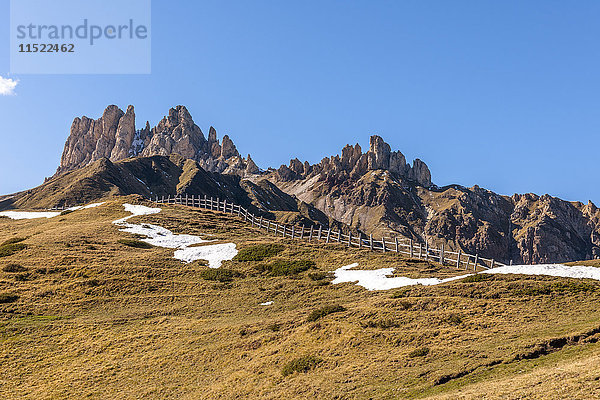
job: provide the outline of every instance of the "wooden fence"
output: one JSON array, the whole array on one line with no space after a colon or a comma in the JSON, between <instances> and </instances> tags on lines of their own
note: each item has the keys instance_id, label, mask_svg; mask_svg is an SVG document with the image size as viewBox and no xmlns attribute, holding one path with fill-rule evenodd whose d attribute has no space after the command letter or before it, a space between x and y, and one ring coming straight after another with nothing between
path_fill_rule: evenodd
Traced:
<instances>
[{"instance_id":1,"label":"wooden fence","mask_svg":"<svg viewBox=\"0 0 600 400\"><path fill-rule=\"evenodd\" d=\"M474 270L478 268L487 269L505 265L492 259L487 259L460 251L456 252L445 249L443 244L441 248L431 247L427 242L423 243L404 238L400 239L387 237L375 238L371 235L344 233L339 230L324 229L322 225L308 227L304 226L281 224L265 218L256 216L242 206L216 198L185 195L187 196L165 196L152 198L148 200L161 204L175 204L222 212L236 215L253 226L276 236L287 238L310 241L317 240L327 243L333 242L340 243L349 247L365 248L374 251L393 252L417 259L436 261L442 264L456 266L457 269Z\"/></svg>"}]
</instances>

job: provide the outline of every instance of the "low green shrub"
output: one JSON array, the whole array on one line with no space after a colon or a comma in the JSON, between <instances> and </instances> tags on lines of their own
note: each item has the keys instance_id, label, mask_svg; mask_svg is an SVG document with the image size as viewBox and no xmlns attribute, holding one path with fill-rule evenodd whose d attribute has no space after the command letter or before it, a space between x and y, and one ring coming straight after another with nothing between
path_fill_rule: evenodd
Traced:
<instances>
[{"instance_id":1,"label":"low green shrub","mask_svg":"<svg viewBox=\"0 0 600 400\"><path fill-rule=\"evenodd\" d=\"M238 277L243 275L237 271L232 270L223 268L210 268L201 271L200 275L203 279L207 280L223 282L228 282L232 281L234 277Z\"/></svg>"},{"instance_id":2,"label":"low green shrub","mask_svg":"<svg viewBox=\"0 0 600 400\"><path fill-rule=\"evenodd\" d=\"M9 263L4 266L3 269L4 272L12 273L23 272L27 270L28 269L24 267L19 264L13 263Z\"/></svg>"},{"instance_id":3,"label":"low green shrub","mask_svg":"<svg viewBox=\"0 0 600 400\"><path fill-rule=\"evenodd\" d=\"M423 347L414 350L409 353L409 357L414 358L419 357L423 357L429 354L430 350L428 347Z\"/></svg>"},{"instance_id":4,"label":"low green shrub","mask_svg":"<svg viewBox=\"0 0 600 400\"><path fill-rule=\"evenodd\" d=\"M409 288L402 288L398 290L393 292L391 296L392 299L396 299L401 298L408 297L410 293L411 289Z\"/></svg>"},{"instance_id":5,"label":"low green shrub","mask_svg":"<svg viewBox=\"0 0 600 400\"><path fill-rule=\"evenodd\" d=\"M155 247L150 244L149 243L138 240L132 239L119 239L118 242L119 243L129 247L145 249L149 249Z\"/></svg>"},{"instance_id":6,"label":"low green shrub","mask_svg":"<svg viewBox=\"0 0 600 400\"><path fill-rule=\"evenodd\" d=\"M28 238L20 237L14 237L16 238L12 238L5 241L1 244L0 243L0 247L7 245L19 243L24 241Z\"/></svg>"},{"instance_id":7,"label":"low green shrub","mask_svg":"<svg viewBox=\"0 0 600 400\"><path fill-rule=\"evenodd\" d=\"M394 328L400 326L397 322L392 319L387 318L389 319L369 320L362 325L365 327L374 328L385 329Z\"/></svg>"},{"instance_id":8,"label":"low green shrub","mask_svg":"<svg viewBox=\"0 0 600 400\"><path fill-rule=\"evenodd\" d=\"M27 248L27 245L26 245L22 243L13 243L11 244L4 244L0 246L0 257L5 257L10 256L18 252Z\"/></svg>"},{"instance_id":9,"label":"low green shrub","mask_svg":"<svg viewBox=\"0 0 600 400\"><path fill-rule=\"evenodd\" d=\"M328 305L312 311L308 316L307 321L312 322L316 321L321 318L327 315L334 313L346 311L346 308L340 305Z\"/></svg>"},{"instance_id":10,"label":"low green shrub","mask_svg":"<svg viewBox=\"0 0 600 400\"><path fill-rule=\"evenodd\" d=\"M493 275L491 274L475 274L466 277L462 279L462 282L470 283L488 281L493 279Z\"/></svg>"},{"instance_id":11,"label":"low green shrub","mask_svg":"<svg viewBox=\"0 0 600 400\"><path fill-rule=\"evenodd\" d=\"M284 246L276 244L263 244L259 245L255 245L247 248L241 249L238 253L233 259L235 261L262 261L267 258L274 256L278 254L284 250Z\"/></svg>"},{"instance_id":12,"label":"low green shrub","mask_svg":"<svg viewBox=\"0 0 600 400\"><path fill-rule=\"evenodd\" d=\"M61 216L67 215L74 212L74 210L65 210L60 213Z\"/></svg>"},{"instance_id":13,"label":"low green shrub","mask_svg":"<svg viewBox=\"0 0 600 400\"><path fill-rule=\"evenodd\" d=\"M315 262L311 260L289 260L279 259L275 260L268 264L261 264L256 266L256 270L257 269L262 272L268 272L272 276L284 276L295 275L299 273L303 272L316 266Z\"/></svg>"},{"instance_id":14,"label":"low green shrub","mask_svg":"<svg viewBox=\"0 0 600 400\"><path fill-rule=\"evenodd\" d=\"M300 357L290 361L291 362L286 363L282 369L282 375L286 376L290 375L294 373L305 373L317 367L324 360L318 357L310 355Z\"/></svg>"},{"instance_id":15,"label":"low green shrub","mask_svg":"<svg viewBox=\"0 0 600 400\"><path fill-rule=\"evenodd\" d=\"M19 274L15 274L14 277L15 281L27 281L31 280L31 275L28 273L17 273Z\"/></svg>"},{"instance_id":16,"label":"low green shrub","mask_svg":"<svg viewBox=\"0 0 600 400\"><path fill-rule=\"evenodd\" d=\"M11 293L0 293L0 303L11 303L17 301L19 297L18 295Z\"/></svg>"},{"instance_id":17,"label":"low green shrub","mask_svg":"<svg viewBox=\"0 0 600 400\"><path fill-rule=\"evenodd\" d=\"M446 322L453 324L459 324L463 321L461 316L457 314L452 313L446 318Z\"/></svg>"},{"instance_id":18,"label":"low green shrub","mask_svg":"<svg viewBox=\"0 0 600 400\"><path fill-rule=\"evenodd\" d=\"M330 275L326 272L319 271L321 272L313 272L308 274L308 276L311 280L315 281L319 281L327 278Z\"/></svg>"},{"instance_id":19,"label":"low green shrub","mask_svg":"<svg viewBox=\"0 0 600 400\"><path fill-rule=\"evenodd\" d=\"M408 310L408 309L412 308L413 304L409 301L403 300L401 300L396 303L397 307L403 310Z\"/></svg>"}]
</instances>

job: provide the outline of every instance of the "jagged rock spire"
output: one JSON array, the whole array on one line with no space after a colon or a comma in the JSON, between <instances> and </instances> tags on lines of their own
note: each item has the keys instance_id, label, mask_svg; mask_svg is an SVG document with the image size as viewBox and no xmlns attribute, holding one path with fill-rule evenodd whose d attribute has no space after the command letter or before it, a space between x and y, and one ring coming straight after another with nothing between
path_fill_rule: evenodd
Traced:
<instances>
[{"instance_id":1,"label":"jagged rock spire","mask_svg":"<svg viewBox=\"0 0 600 400\"><path fill-rule=\"evenodd\" d=\"M205 139L203 132L194 122L187 108L181 105L171 108L166 116L152 129L147 121L144 129L136 130L134 107L130 105L125 113L115 105L109 105L99 119L95 120L85 117L75 119L65 146L57 174L83 167L99 159L107 158L113 161L118 161L129 157L178 154L186 158L198 161L207 171L238 174L255 173L249 171L260 171L251 159L245 160L241 157L235 145L228 135L224 135L222 145L218 142L216 130L210 126L208 139Z\"/></svg>"}]
</instances>

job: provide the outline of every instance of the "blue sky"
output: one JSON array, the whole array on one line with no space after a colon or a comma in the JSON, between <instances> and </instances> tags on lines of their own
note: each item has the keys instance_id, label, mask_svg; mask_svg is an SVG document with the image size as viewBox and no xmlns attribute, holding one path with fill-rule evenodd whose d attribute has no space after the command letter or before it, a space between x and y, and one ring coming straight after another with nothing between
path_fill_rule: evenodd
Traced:
<instances>
[{"instance_id":1,"label":"blue sky","mask_svg":"<svg viewBox=\"0 0 600 400\"><path fill-rule=\"evenodd\" d=\"M172 105L185 104L206 135L211 124L221 136L229 133L242 154L250 153L260 167L278 166L293 157L317 163L322 157L339 153L346 143L359 143L366 150L370 134L378 134L410 159L421 158L429 165L435 184L479 185L503 194L528 192L547 193L570 200L600 202L597 155L600 135L600 2L594 1L333 1L152 1L152 73L148 75L9 75L9 29L0 29L0 76L20 80L13 95L0 95L0 194L34 187L55 172L73 118L81 115L97 118L108 104L135 105L138 125L157 123ZM0 0L0 14L8 26L9 1Z\"/></svg>"}]
</instances>

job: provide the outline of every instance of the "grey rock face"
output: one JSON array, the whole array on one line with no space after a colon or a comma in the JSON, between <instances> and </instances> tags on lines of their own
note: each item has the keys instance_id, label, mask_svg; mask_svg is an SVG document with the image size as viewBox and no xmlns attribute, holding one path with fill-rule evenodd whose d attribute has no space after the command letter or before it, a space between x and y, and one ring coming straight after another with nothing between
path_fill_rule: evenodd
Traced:
<instances>
[{"instance_id":1,"label":"grey rock face","mask_svg":"<svg viewBox=\"0 0 600 400\"><path fill-rule=\"evenodd\" d=\"M222 146L217 138L217 132L212 126L209 130L208 140L194 121L185 106L176 106L152 129L147 121L144 129L136 130L134 107L130 105L125 113L116 106L112 105L107 107L100 119L94 120L85 117L74 119L56 175L85 166L99 159L106 158L115 161L137 156L147 157L157 155L167 155L177 154L185 158L197 161L206 171L242 175L257 173L259 169L253 161L243 159L228 135L224 135Z\"/></svg>"},{"instance_id":2,"label":"grey rock face","mask_svg":"<svg viewBox=\"0 0 600 400\"><path fill-rule=\"evenodd\" d=\"M407 163L404 155L399 151L392 152L389 144L384 141L380 136L375 135L370 137L370 146L367 152L363 154L359 143L354 146L346 145L342 150L341 156L326 157L319 163L311 166L306 161L304 165L297 159L291 160L289 166L278 170L281 178L286 181L297 179L302 179L312 176L321 175L339 181L349 178L358 179L369 171L384 170L392 172L406 179L411 180L426 188L432 187L431 174L426 164L417 158L414 162L412 167Z\"/></svg>"}]
</instances>

